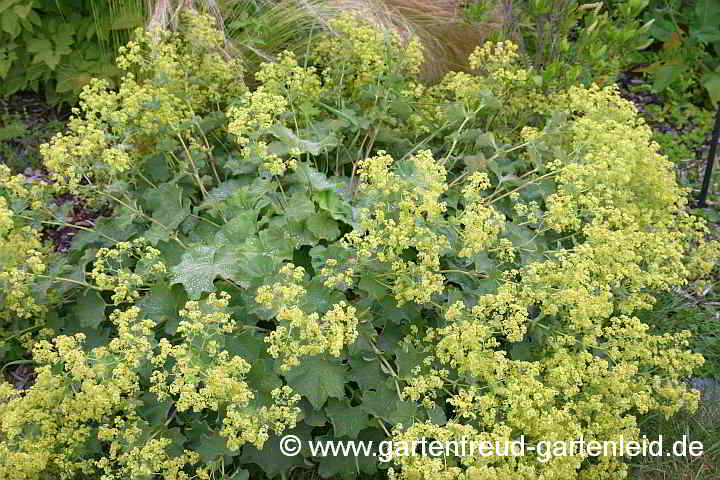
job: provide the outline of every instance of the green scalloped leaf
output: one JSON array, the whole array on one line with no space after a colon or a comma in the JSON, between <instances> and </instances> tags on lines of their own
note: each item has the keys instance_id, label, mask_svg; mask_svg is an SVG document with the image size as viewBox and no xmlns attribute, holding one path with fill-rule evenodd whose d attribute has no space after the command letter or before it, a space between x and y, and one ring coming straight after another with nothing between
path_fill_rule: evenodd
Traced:
<instances>
[{"instance_id":1,"label":"green scalloped leaf","mask_svg":"<svg viewBox=\"0 0 720 480\"><path fill-rule=\"evenodd\" d=\"M294 367L285 375L289 386L309 400L314 409L320 409L329 397L340 399L344 397L344 386L346 378L346 367L335 361L320 357L304 358L300 365Z\"/></svg>"}]
</instances>

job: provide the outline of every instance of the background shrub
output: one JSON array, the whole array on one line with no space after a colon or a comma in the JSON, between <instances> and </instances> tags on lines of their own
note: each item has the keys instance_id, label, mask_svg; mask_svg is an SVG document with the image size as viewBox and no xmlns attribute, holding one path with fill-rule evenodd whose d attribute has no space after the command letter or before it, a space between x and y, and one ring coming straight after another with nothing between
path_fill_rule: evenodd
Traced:
<instances>
[{"instance_id":1,"label":"background shrub","mask_svg":"<svg viewBox=\"0 0 720 480\"><path fill-rule=\"evenodd\" d=\"M16 92L26 90L43 91L51 103L66 102L72 103L81 89L94 77L116 80L121 72L114 65L115 49L127 41L129 31L144 24L145 3L141 1L72 0L59 2L44 0L21 1L17 0L6 0L0 4L1 25L0 33L0 96L9 96Z\"/></svg>"}]
</instances>

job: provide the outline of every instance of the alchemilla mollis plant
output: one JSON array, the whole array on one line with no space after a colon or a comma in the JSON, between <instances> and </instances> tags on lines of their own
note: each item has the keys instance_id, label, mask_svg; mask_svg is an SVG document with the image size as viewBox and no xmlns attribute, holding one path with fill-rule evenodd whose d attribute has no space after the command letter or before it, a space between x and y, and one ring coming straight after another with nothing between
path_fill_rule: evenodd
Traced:
<instances>
[{"instance_id":1,"label":"alchemilla mollis plant","mask_svg":"<svg viewBox=\"0 0 720 480\"><path fill-rule=\"evenodd\" d=\"M653 336L635 314L654 305L654 294L703 278L718 259L718 244L706 241L703 221L686 213L687 197L636 111L611 88L550 88L522 65L513 43L486 43L469 58L475 73L451 73L433 87L415 81L422 58L419 43L405 41L345 16L302 57L288 53L260 67L252 90L243 84L243 67L224 52L222 36L204 16L188 16L179 33L139 32L117 61L125 76L117 91L99 80L87 87L68 129L42 148L49 177L30 180L0 170L0 329L4 361L32 362L37 375L30 389L0 386L0 477L10 479L239 479L260 474L285 478L292 470L313 467L323 478L386 472L392 479L620 479L628 472L623 458L566 456L539 463L533 456L397 457L389 464L372 457L282 457L277 438L289 432L302 439L370 440L432 438L442 440L614 440L639 438L636 416L654 410L668 415L696 405L699 397L682 382L704 359L688 350L688 334ZM67 252L45 242L48 230L70 226L77 231ZM92 225L72 225L71 207L79 202L98 213Z\"/></svg>"}]
</instances>

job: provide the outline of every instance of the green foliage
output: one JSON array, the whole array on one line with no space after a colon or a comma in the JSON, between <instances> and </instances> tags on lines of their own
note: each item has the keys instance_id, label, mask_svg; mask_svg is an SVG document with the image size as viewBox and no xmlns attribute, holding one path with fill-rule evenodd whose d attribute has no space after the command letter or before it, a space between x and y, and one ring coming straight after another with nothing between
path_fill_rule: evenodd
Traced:
<instances>
[{"instance_id":1,"label":"green foliage","mask_svg":"<svg viewBox=\"0 0 720 480\"><path fill-rule=\"evenodd\" d=\"M94 77L117 79L120 72L114 65L114 48L127 41L127 32L143 23L144 2L134 1L117 2L109 0L33 0L29 1L13 0L3 0L0 5L0 96L4 97L23 90L43 91L51 103L67 102L72 103L82 88Z\"/></svg>"},{"instance_id":2,"label":"green foliage","mask_svg":"<svg viewBox=\"0 0 720 480\"><path fill-rule=\"evenodd\" d=\"M699 0L692 2L677 0L651 0L643 12L643 18L654 21L649 31L652 41L644 58L650 65L637 69L649 74L652 78L654 91L676 96L682 96L689 92L691 96L707 98L716 108L720 99L720 4L713 0Z\"/></svg>"},{"instance_id":3,"label":"green foliage","mask_svg":"<svg viewBox=\"0 0 720 480\"><path fill-rule=\"evenodd\" d=\"M679 164L695 159L697 153L703 145L709 132L711 132L713 125L713 116L712 112L698 107L690 103L678 103L661 106L653 104L647 106L645 116L647 120L657 127L656 139L667 156ZM663 126L667 128L667 132L661 132Z\"/></svg>"},{"instance_id":4,"label":"green foliage","mask_svg":"<svg viewBox=\"0 0 720 480\"><path fill-rule=\"evenodd\" d=\"M511 42L485 44L469 58L474 73L452 73L430 88L416 82L422 60L421 47L344 15L330 24L336 34L318 37L303 56L286 53L259 68L252 89L243 83L244 68L226 56L223 37L206 17L185 15L177 32L139 32L117 61L125 73L117 90L100 80L87 85L66 133L55 136L42 150L49 179L31 179L0 170L0 322L5 362L32 358L37 378L24 392L7 383L0 385L0 476L13 480L54 478L163 479L277 477L312 466L323 478L373 475L388 467L375 458L282 456L279 435L289 432L301 439L455 439L564 439L609 440L640 437L636 417L648 411L672 415L699 400L682 382L704 359L687 348L689 332L656 335L635 315L655 304L652 295L708 274L718 256L718 244L705 241L705 222L686 213L686 197L637 114L612 88L542 88ZM557 458L543 464L532 457L448 458L395 457L395 478L513 478L521 470L527 477L618 479L628 472L622 459ZM55 227L78 228L68 252L55 251L42 237ZM96 210L92 226L71 224L74 201Z\"/></svg>"},{"instance_id":5,"label":"green foliage","mask_svg":"<svg viewBox=\"0 0 720 480\"><path fill-rule=\"evenodd\" d=\"M0 114L0 162L8 166L13 172L20 172L28 169L38 169L43 164L39 154L39 146L47 141L55 134L63 128L63 123L58 119L56 114L48 112L41 120L35 115L31 115L27 113L10 113Z\"/></svg>"},{"instance_id":6,"label":"green foliage","mask_svg":"<svg viewBox=\"0 0 720 480\"><path fill-rule=\"evenodd\" d=\"M0 129L0 141L3 142L10 140L14 138L21 137L28 133L28 126L20 119L11 115L4 115L2 119L2 126Z\"/></svg>"},{"instance_id":7,"label":"green foliage","mask_svg":"<svg viewBox=\"0 0 720 480\"><path fill-rule=\"evenodd\" d=\"M573 85L577 83L607 85L614 83L617 73L626 65L629 55L634 51L647 46L647 34L651 22L641 22L639 16L646 4L647 0L623 0L612 2L613 8L609 10L607 2L584 3L573 0L535 0L524 2L512 2L485 0L470 3L468 13L472 21L480 21L499 15L504 18L501 24L501 31L494 33L493 38L509 38L519 44L541 73L544 83L557 87Z\"/></svg>"}]
</instances>

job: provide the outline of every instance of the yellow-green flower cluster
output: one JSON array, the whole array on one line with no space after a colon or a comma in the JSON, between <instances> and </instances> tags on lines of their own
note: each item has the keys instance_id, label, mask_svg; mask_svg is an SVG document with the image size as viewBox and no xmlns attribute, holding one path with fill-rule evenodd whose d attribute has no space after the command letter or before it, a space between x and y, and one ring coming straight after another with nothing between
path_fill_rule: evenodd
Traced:
<instances>
[{"instance_id":1,"label":"yellow-green flower cluster","mask_svg":"<svg viewBox=\"0 0 720 480\"><path fill-rule=\"evenodd\" d=\"M280 116L287 111L289 107L287 98L280 94L267 90L261 86L254 90L243 95L239 101L239 105L231 107L227 113L231 120L228 126L228 132L234 135L241 148L242 157L245 161L262 160L264 167L274 175L283 175L288 167L294 167L294 160L284 160L279 156L269 152L267 140L262 139L263 135L267 135L267 131L277 123Z\"/></svg>"},{"instance_id":2,"label":"yellow-green flower cluster","mask_svg":"<svg viewBox=\"0 0 720 480\"><path fill-rule=\"evenodd\" d=\"M380 89L377 85L390 79L413 76L417 72L422 61L422 49L416 38L404 43L396 34L387 35L376 28L349 15L344 15L329 22L331 31L312 44L308 52L310 66L301 66L292 52L282 52L275 61L262 64L255 76L260 85L245 94L227 110L230 123L227 130L234 135L240 148L240 161L258 164L273 175L281 176L290 168L295 168L298 157L306 152L305 135L315 136L320 124L323 131L327 124L327 111L341 111L339 116L346 120L344 103L349 100L368 109L368 115L386 118L382 112L387 109L387 99L376 93ZM274 141L277 145L279 140L281 153L270 146ZM316 145L323 145L323 141L307 140ZM342 120L336 119L334 125L343 124ZM336 132L327 132L328 137Z\"/></svg>"},{"instance_id":3,"label":"yellow-green flower cluster","mask_svg":"<svg viewBox=\"0 0 720 480\"><path fill-rule=\"evenodd\" d=\"M14 220L13 212L8 208L4 197L0 197L0 219L3 223L4 231L0 231L0 326L3 330L7 324L18 319L34 319L36 323L40 323L46 311L46 306L37 302L33 292L33 286L38 282L39 276L45 273L48 252L48 248L41 243L40 232L29 226L18 226Z\"/></svg>"},{"instance_id":4,"label":"yellow-green flower cluster","mask_svg":"<svg viewBox=\"0 0 720 480\"><path fill-rule=\"evenodd\" d=\"M244 376L250 371L250 365L239 356L232 356L226 351L207 352L212 359L212 363L208 365L202 354L194 351L193 346L185 343L173 346L161 339L159 355L152 360L157 365L162 365L171 358L174 363L170 371L160 370L153 374L153 386L149 389L162 401L168 398L175 398L175 406L180 413L189 410L199 412L208 409L217 411L221 405L230 404L239 407L246 407L254 395L244 381Z\"/></svg>"},{"instance_id":5,"label":"yellow-green flower cluster","mask_svg":"<svg viewBox=\"0 0 720 480\"><path fill-rule=\"evenodd\" d=\"M447 310L445 318L451 322L448 326L438 330L429 332L427 339L434 341L436 357L444 364L448 365L462 373L471 373L487 382L494 381L494 378L504 370L505 352L495 350L499 345L495 335L500 332L484 320L482 308L469 312L462 303L456 303ZM489 299L483 301L486 305L493 302Z\"/></svg>"},{"instance_id":6,"label":"yellow-green flower cluster","mask_svg":"<svg viewBox=\"0 0 720 480\"><path fill-rule=\"evenodd\" d=\"M0 456L0 476L13 480L70 479L84 474L108 480L116 480L154 475L166 480L190 480L189 468L196 465L200 457L197 452L179 451L172 436L148 434L152 428L138 411L147 392L143 389L149 371L150 390L162 401L171 397L176 412L212 410L223 413L220 433L227 438L228 448L235 450L247 442L261 449L271 432L279 433L296 425L300 410L295 405L301 398L287 386L275 388L271 393L272 404L251 404L255 396L244 378L251 368L247 361L220 349L219 343L223 335L234 330L235 324L226 311L229 295L211 295L202 302L189 302L179 313L181 342L173 346L167 339L155 340L155 322L146 318L137 306L115 311L109 316L118 332L107 346L84 350L85 335L59 336L50 342L42 340L36 343L33 353L37 378L29 389L20 391L5 383L0 386ZM103 448L93 453L86 449L88 442L99 442ZM202 475L204 470L198 467L197 474Z\"/></svg>"},{"instance_id":7,"label":"yellow-green flower cluster","mask_svg":"<svg viewBox=\"0 0 720 480\"><path fill-rule=\"evenodd\" d=\"M85 423L90 415L112 409L115 402L111 396L105 395L112 390L107 387L96 389L94 382L86 381L81 391L75 395L66 395L70 387L62 377L51 373L50 366L36 368L37 377L32 388L22 394L6 383L1 386L3 401L0 405L0 428L3 440L0 444L0 474L5 478L14 480L37 479L45 472L57 473L57 478L69 478L76 472L91 468L92 462L88 459L74 458L73 451L82 452L85 442L90 436L90 428ZM29 435L25 433L32 424L36 430L37 434Z\"/></svg>"},{"instance_id":8,"label":"yellow-green flower cluster","mask_svg":"<svg viewBox=\"0 0 720 480\"><path fill-rule=\"evenodd\" d=\"M273 138L270 131L273 127L288 128L293 131L298 130L299 124L310 121L318 112L317 107L325 91L322 81L315 68L300 66L292 52L287 51L280 54L276 62L263 63L256 74L256 78L260 85L240 98L239 104L229 108L228 115L231 120L227 130L234 135L241 149L242 159L246 161L262 160L263 167L274 175L283 175L288 168L295 168L298 152L293 149L289 152L290 158L284 158L270 152L268 146Z\"/></svg>"},{"instance_id":9,"label":"yellow-green flower cluster","mask_svg":"<svg viewBox=\"0 0 720 480\"><path fill-rule=\"evenodd\" d=\"M493 80L499 80L505 83L517 82L521 84L528 81L530 73L528 70L520 69L517 66L520 60L519 49L518 45L510 41L505 41L496 43L488 42L481 46L477 47L475 51L470 55L469 60L470 67L474 70L486 72Z\"/></svg>"},{"instance_id":10,"label":"yellow-green flower cluster","mask_svg":"<svg viewBox=\"0 0 720 480\"><path fill-rule=\"evenodd\" d=\"M639 122L632 107L612 89L574 88L548 102L548 113L557 107L571 119L559 130L523 133L563 153L547 170L557 184L557 192L546 199L544 215L537 214L539 204L521 203L518 193L507 193L518 216L539 229L579 235L570 247L561 244L541 262L533 262L505 273L495 292L477 297L470 306L458 301L445 309L446 327L428 330L422 342L434 346L435 372L444 367L458 372L468 385L456 383L435 384L437 376L421 376L415 385L411 381L407 391L420 401L428 386L453 390L447 402L454 407L455 418L445 426L417 424L396 432L396 440L416 437L453 438L459 426L470 429L468 439L515 438L573 440L581 436L586 440L638 439L640 435L634 416L636 412L660 411L667 415L697 405L697 392L688 392L682 381L703 359L687 350L689 334L655 335L632 312L651 307L654 301L648 292L665 290L708 272L718 257L718 244L703 240L704 227L685 213L685 200L666 159L659 155L646 126ZM555 457L544 463L526 457L456 457L442 458L402 457L398 478L510 478L625 478L627 467L620 457L603 457L592 463L579 456ZM482 172L468 178L463 194L484 201L477 186L490 186ZM512 241L503 237L494 247L485 242L473 252L509 250L499 256L513 262ZM461 218L476 208L469 201L457 215Z\"/></svg>"},{"instance_id":11,"label":"yellow-green flower cluster","mask_svg":"<svg viewBox=\"0 0 720 480\"><path fill-rule=\"evenodd\" d=\"M479 129L484 132L491 121L493 125L493 132L499 140L515 140L517 125L531 119L531 114L548 101L535 82L533 69L522 68L517 46L509 42L487 43L476 48L470 59L470 66L478 73L450 72L437 84L429 87L415 86L406 91L408 99L413 105L413 112L407 127L409 132L421 138L430 134L435 135L439 128L453 127L446 130L451 136L449 141L457 141L458 129ZM474 150L467 153L474 155L478 152ZM497 116L498 109L503 112Z\"/></svg>"},{"instance_id":12,"label":"yellow-green flower cluster","mask_svg":"<svg viewBox=\"0 0 720 480\"><path fill-rule=\"evenodd\" d=\"M443 398L451 417L442 425L416 421L392 429L395 441L429 437L439 440L507 441L523 435L528 439L607 441L639 438L635 414L656 411L669 415L698 403L682 382L703 359L688 350L688 334L654 335L634 314L653 305L652 292L667 290L710 272L720 253L717 243L706 242L704 222L687 214L685 192L675 184L671 168L632 107L612 89L574 87L541 101L531 70L521 68L516 46L500 42L479 47L469 61L483 75L451 74L435 87L400 82L412 115L396 132L424 135L457 124L438 162L429 150L411 151L397 162L384 151L358 162L353 229L340 243L346 263L330 259L319 272L327 287L350 289L358 277L390 288L397 305L413 302L426 327L397 325L407 336L396 348L411 347L422 360L398 373L382 358L401 398L433 410ZM169 479L209 478L196 453L184 452L165 430L148 425L140 410L150 396L170 403L176 415L211 418L231 451L249 443L260 450L271 435L294 427L300 418L299 397L289 386L274 387L267 405L253 389L254 364L230 351L229 339L240 327L229 311L230 295L224 292L186 303L178 315L177 339L161 338L139 302L143 288L166 272L158 251L141 239L98 250L89 279L95 289L112 293L113 338L104 346L87 351L83 334L35 341L36 383L25 392L0 384L0 477L15 480L92 477L107 480L153 476ZM239 66L224 60L221 35L199 16L186 19L197 36L195 43L170 34L160 44L151 36L140 37L123 52L118 64L130 72L114 94L102 82L89 85L69 135L57 137L43 152L57 182L74 191L88 180L134 179L130 172L163 141L176 140L193 152L213 153L207 144L188 135L189 124L229 96L241 97L228 112L229 128L241 150L241 160L282 176L300 154L273 155L271 135L301 136L323 108L336 114L346 99L371 119L384 107L377 83L416 73L421 61L420 48L344 16L331 24L335 32L312 47L316 67L303 67L287 52L256 74L260 86L248 93L239 81ZM277 278L256 289L254 310L277 325L263 338L281 373L318 354L341 357L362 331L355 306L343 300L315 312L304 269L287 263ZM591 461L578 455L558 456L541 463L532 456L473 455L461 457L450 454L442 458L398 456L391 479L624 479L628 465L612 455ZM24 226L4 194L38 203L47 193L0 168L0 177L6 180L0 199L1 320L41 317L45 307L32 302L33 281L45 273L45 253L36 231ZM487 253L487 273L468 269ZM377 308L376 297L360 295L363 303ZM475 141L476 132L500 131ZM362 148L369 149L374 137L368 134ZM469 170L457 173L464 158ZM395 350L399 368L404 357Z\"/></svg>"},{"instance_id":13,"label":"yellow-green flower cluster","mask_svg":"<svg viewBox=\"0 0 720 480\"><path fill-rule=\"evenodd\" d=\"M7 460L0 463L0 475L10 479L72 478L79 474L96 474L99 468L107 479L131 478L147 471L149 461L153 461L160 471L167 472L162 479L186 479L179 471L193 456L170 458L164 449L169 439L145 442L141 437L135 409L140 391L138 369L149 361L153 345L153 322L142 318L136 306L124 311L115 311L111 317L118 330L118 335L105 347L99 347L87 352L83 349L84 334L56 337L52 342L38 341L35 346L32 357L39 364L35 369L37 377L31 389L21 392L5 384L2 388L2 394L6 401L0 404L0 430L3 441L0 445L1 455ZM87 454L86 445L96 437L109 443L107 455L97 459Z\"/></svg>"},{"instance_id":14,"label":"yellow-green flower cluster","mask_svg":"<svg viewBox=\"0 0 720 480\"><path fill-rule=\"evenodd\" d=\"M41 147L41 154L58 188L79 192L87 179L93 180L93 185L103 185L141 166L148 153L158 151L158 145L172 143L193 135L191 120L217 109L221 103L246 91L242 78L242 69L238 61L229 59L223 52L224 40L222 34L213 28L211 19L203 15L189 15L185 17L187 33L193 41L185 41L178 34L164 32L160 34L138 31L135 39L122 49L116 63L125 73L117 90L113 91L105 80L94 80L82 91L79 108L73 110L74 117L69 121L69 133L56 135L50 142ZM98 195L90 189L89 196Z\"/></svg>"},{"instance_id":15,"label":"yellow-green flower cluster","mask_svg":"<svg viewBox=\"0 0 720 480\"><path fill-rule=\"evenodd\" d=\"M290 387L284 386L271 391L272 405L258 408L238 408L234 405L230 406L223 421L224 427L220 433L228 438L227 445L229 449L235 450L247 442L260 450L268 438L271 431L277 435L281 434L284 430L294 428L299 418L301 411L296 405L301 399L300 395L294 393Z\"/></svg>"},{"instance_id":16,"label":"yellow-green flower cluster","mask_svg":"<svg viewBox=\"0 0 720 480\"><path fill-rule=\"evenodd\" d=\"M136 300L140 295L140 288L166 272L166 267L160 259L160 251L148 245L146 239L138 238L130 242L119 242L111 248L102 248L98 250L92 271L87 275L94 282L98 289L112 291L114 292L111 298L115 305Z\"/></svg>"},{"instance_id":17,"label":"yellow-green flower cluster","mask_svg":"<svg viewBox=\"0 0 720 480\"><path fill-rule=\"evenodd\" d=\"M108 456L97 461L97 467L104 474L98 478L102 480L120 480L130 478L138 478L156 476L165 480L189 480L193 477L184 471L186 466L198 463L200 457L198 453L186 450L181 455L172 455L168 451L173 441L169 438L152 438L144 442L141 440L142 430L137 424L129 424L123 421L116 429L102 429L101 435L105 441L112 441L113 445L124 444L129 445L121 451L112 448Z\"/></svg>"},{"instance_id":18,"label":"yellow-green flower cluster","mask_svg":"<svg viewBox=\"0 0 720 480\"><path fill-rule=\"evenodd\" d=\"M446 142L457 142L460 134L472 130L485 133L492 124L492 132L497 142L516 143L518 127L537 120L535 113L547 106L547 94L541 90L539 77L532 69L523 66L517 46L509 42L489 42L476 48L469 63L476 73L450 72L438 83L429 87L415 86L406 92L409 101L413 106L413 112L406 127L408 132L419 140L429 135L436 136L439 130L447 133ZM470 147L466 154L475 156L479 153L476 147Z\"/></svg>"},{"instance_id":19,"label":"yellow-green flower cluster","mask_svg":"<svg viewBox=\"0 0 720 480\"><path fill-rule=\"evenodd\" d=\"M316 107L318 101L324 92L321 79L317 73L315 67L304 67L299 65L294 53L287 51L280 54L276 62L262 64L255 77L262 85L263 90L276 95L282 96L287 100L288 106L291 110L300 113L310 113L308 109Z\"/></svg>"},{"instance_id":20,"label":"yellow-green flower cluster","mask_svg":"<svg viewBox=\"0 0 720 480\"><path fill-rule=\"evenodd\" d=\"M359 93L380 80L395 75L406 77L412 77L418 73L423 60L422 46L415 36L405 43L396 32L383 31L357 18L350 13L333 19L328 23L333 33L322 38L313 46L313 55L316 63L323 66L322 73L324 84L327 88L340 90L348 98L360 98Z\"/></svg>"},{"instance_id":21,"label":"yellow-green flower cluster","mask_svg":"<svg viewBox=\"0 0 720 480\"><path fill-rule=\"evenodd\" d=\"M29 178L21 174L17 174L13 175L9 167L0 163L0 193L7 193L7 198L3 197L5 202L3 211L11 205L13 200L20 200L34 210L42 210L46 208L47 203L50 199L53 187L50 183L39 179ZM4 212L3 217L11 214L7 212Z\"/></svg>"},{"instance_id":22,"label":"yellow-green flower cluster","mask_svg":"<svg viewBox=\"0 0 720 480\"><path fill-rule=\"evenodd\" d=\"M462 190L462 194L466 204L461 214L455 217L455 221L462 227L463 248L457 253L461 257L470 257L487 250L495 243L504 228L505 216L492 207L485 204L481 191L490 187L490 180L485 172L474 172Z\"/></svg>"},{"instance_id":23,"label":"yellow-green flower cluster","mask_svg":"<svg viewBox=\"0 0 720 480\"><path fill-rule=\"evenodd\" d=\"M14 223L12 219L13 213L8 207L7 201L5 197L0 197L0 235L4 235L14 227Z\"/></svg>"},{"instance_id":24,"label":"yellow-green flower cluster","mask_svg":"<svg viewBox=\"0 0 720 480\"><path fill-rule=\"evenodd\" d=\"M414 301L420 303L428 303L433 295L443 290L444 278L439 272L441 254L448 246L447 238L435 232L431 227L442 219L447 205L439 198L446 190L444 167L434 160L430 151L424 149L407 160L414 170L412 174L404 177L390 170L394 160L383 151L362 161L358 170L362 184L360 188L361 193L375 202L359 211L358 228L344 237L345 244L356 252L358 262L377 260L389 265L394 282L392 291L399 303ZM417 250L417 261L405 260L402 253L411 248Z\"/></svg>"},{"instance_id":25,"label":"yellow-green flower cluster","mask_svg":"<svg viewBox=\"0 0 720 480\"><path fill-rule=\"evenodd\" d=\"M346 264L340 265L336 259L331 258L326 260L325 264L320 271L320 275L326 278L324 285L329 288L335 288L344 290L347 289L353 285L353 275L354 271L352 267ZM354 263L356 259L349 259Z\"/></svg>"},{"instance_id":26,"label":"yellow-green flower cluster","mask_svg":"<svg viewBox=\"0 0 720 480\"><path fill-rule=\"evenodd\" d=\"M255 395L245 380L252 367L244 358L220 349L219 341L224 334L233 332L236 328L236 323L226 311L230 296L224 291L218 295L212 293L203 302L189 301L179 313L182 319L177 330L183 341L174 346L165 338L161 339L158 346L159 352L152 359L153 366L160 367L153 372L151 390L161 401L171 397L178 412L188 411L201 412L207 410L224 411L222 435L226 437L228 448L235 450L245 443L251 443L261 450L270 430L280 433L286 428L294 428L298 413L294 405L300 398L287 387L278 388L273 394L274 402L271 406L251 406Z\"/></svg>"},{"instance_id":27,"label":"yellow-green flower cluster","mask_svg":"<svg viewBox=\"0 0 720 480\"><path fill-rule=\"evenodd\" d=\"M315 312L307 313L301 307L301 302L307 292L299 282L304 278L304 269L287 263L280 271L280 275L285 277L284 281L258 288L256 301L267 308L276 311L275 318L278 323L277 328L265 337L265 342L269 344L268 353L275 358L282 358L281 369L288 370L292 367L299 365L302 357L326 353L336 357L340 356L345 346L353 343L357 337L357 324L356 309L342 301L333 305L322 316Z\"/></svg>"},{"instance_id":28,"label":"yellow-green flower cluster","mask_svg":"<svg viewBox=\"0 0 720 480\"><path fill-rule=\"evenodd\" d=\"M407 384L402 391L403 397L420 403L426 408L430 409L435 407L437 394L445 385L446 381L445 378L449 375L449 370L432 370L426 374L415 375L407 380Z\"/></svg>"},{"instance_id":29,"label":"yellow-green flower cluster","mask_svg":"<svg viewBox=\"0 0 720 480\"><path fill-rule=\"evenodd\" d=\"M540 221L542 216L542 212L537 201L533 201L526 203L520 200L520 196L518 192L514 192L509 196L513 203L513 208L516 214L516 218L521 219L525 219L526 223L533 224L538 224Z\"/></svg>"},{"instance_id":30,"label":"yellow-green flower cluster","mask_svg":"<svg viewBox=\"0 0 720 480\"><path fill-rule=\"evenodd\" d=\"M222 292L219 297L213 293L203 302L189 301L179 313L181 319L177 331L183 337L183 342L173 346L166 338L160 339L159 352L152 361L155 366L162 366L172 359L172 366L169 370L156 370L153 375L153 385L151 389L161 400L171 396L176 399L175 405L179 412L191 409L196 412L207 409L218 410L221 404L232 403L238 406L247 406L253 395L248 386L244 381L244 376L250 371L250 366L242 357L232 356L225 350L221 350L217 340L224 333L231 333L236 327L235 322L225 310L228 304L229 296L226 292ZM197 344L205 345L202 352L197 350Z\"/></svg>"},{"instance_id":31,"label":"yellow-green flower cluster","mask_svg":"<svg viewBox=\"0 0 720 480\"><path fill-rule=\"evenodd\" d=\"M576 116L559 139L566 147L574 148L578 155L563 165L557 176L558 191L547 199L554 205L548 219L560 225L571 225L567 220L563 221L560 217L581 218L603 217L605 221L612 222L614 217L621 219L631 217L639 228L649 228L659 221L668 222L667 208L677 208L678 202L685 202L683 192L669 173L672 167L668 159L659 154L657 145L651 139L651 131L636 114L635 109L631 103L619 97L615 88L610 87L603 89L593 86L588 89L573 87L563 94L558 94L551 104Z\"/></svg>"}]
</instances>

